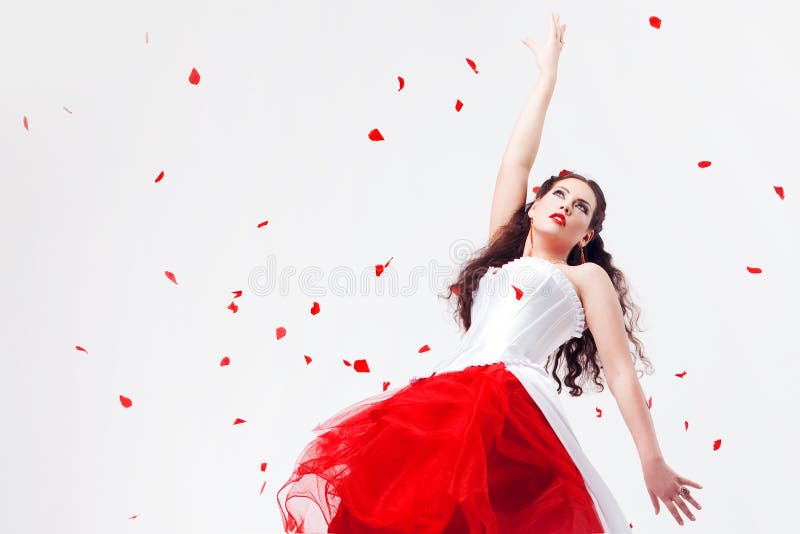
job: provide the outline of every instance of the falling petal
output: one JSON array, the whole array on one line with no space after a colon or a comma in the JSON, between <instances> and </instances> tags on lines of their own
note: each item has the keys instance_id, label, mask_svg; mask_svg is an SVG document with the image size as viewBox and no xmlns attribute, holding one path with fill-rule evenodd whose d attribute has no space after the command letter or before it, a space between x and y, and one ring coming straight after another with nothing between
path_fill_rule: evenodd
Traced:
<instances>
[{"instance_id":1,"label":"falling petal","mask_svg":"<svg viewBox=\"0 0 800 534\"><path fill-rule=\"evenodd\" d=\"M155 183L157 183L163 179L164 175L164 171L162 170L159 174L155 180Z\"/></svg>"},{"instance_id":2,"label":"falling petal","mask_svg":"<svg viewBox=\"0 0 800 534\"><path fill-rule=\"evenodd\" d=\"M384 266L381 264L376 264L375 267L375 272L376 276L380 276L383 272L384 270Z\"/></svg>"},{"instance_id":3,"label":"falling petal","mask_svg":"<svg viewBox=\"0 0 800 534\"><path fill-rule=\"evenodd\" d=\"M175 276L172 272L168 271L165 271L165 274L167 278L173 282L173 283L178 284Z\"/></svg>"},{"instance_id":4,"label":"falling petal","mask_svg":"<svg viewBox=\"0 0 800 534\"><path fill-rule=\"evenodd\" d=\"M347 360L343 360L343 363L347 366L352 366L352 364Z\"/></svg>"},{"instance_id":5,"label":"falling petal","mask_svg":"<svg viewBox=\"0 0 800 534\"><path fill-rule=\"evenodd\" d=\"M714 441L713 446L713 450L715 451L719 449L721 445L721 439L718 439Z\"/></svg>"},{"instance_id":6,"label":"falling petal","mask_svg":"<svg viewBox=\"0 0 800 534\"><path fill-rule=\"evenodd\" d=\"M230 363L230 358L227 356L226 356L222 358L219 365L222 366L228 366Z\"/></svg>"},{"instance_id":7,"label":"falling petal","mask_svg":"<svg viewBox=\"0 0 800 534\"><path fill-rule=\"evenodd\" d=\"M73 114L73 112L64 106L63 109L69 113L69 114Z\"/></svg>"},{"instance_id":8,"label":"falling petal","mask_svg":"<svg viewBox=\"0 0 800 534\"><path fill-rule=\"evenodd\" d=\"M648 400L648 409L651 409L652 407L652 395Z\"/></svg>"},{"instance_id":9,"label":"falling petal","mask_svg":"<svg viewBox=\"0 0 800 534\"><path fill-rule=\"evenodd\" d=\"M459 295L459 289L457 285L458 284L453 284L450 288L453 294L458 297Z\"/></svg>"},{"instance_id":10,"label":"falling petal","mask_svg":"<svg viewBox=\"0 0 800 534\"><path fill-rule=\"evenodd\" d=\"M399 86L398 92L404 88L404 78L400 76L398 76Z\"/></svg>"},{"instance_id":11,"label":"falling petal","mask_svg":"<svg viewBox=\"0 0 800 534\"><path fill-rule=\"evenodd\" d=\"M471 68L475 73L476 74L478 74L478 70L477 69L476 64L472 59L468 58L466 58L467 63L468 63Z\"/></svg>"},{"instance_id":12,"label":"falling petal","mask_svg":"<svg viewBox=\"0 0 800 534\"><path fill-rule=\"evenodd\" d=\"M267 467L267 462L262 462L260 466L260 468L261 472L265 472Z\"/></svg>"},{"instance_id":13,"label":"falling petal","mask_svg":"<svg viewBox=\"0 0 800 534\"><path fill-rule=\"evenodd\" d=\"M514 288L516 295L516 300L520 300L524 293L522 290L512 284L513 289Z\"/></svg>"},{"instance_id":14,"label":"falling petal","mask_svg":"<svg viewBox=\"0 0 800 534\"><path fill-rule=\"evenodd\" d=\"M385 139L377 128L372 130L371 130L368 135L370 140L375 141L382 141Z\"/></svg>"},{"instance_id":15,"label":"falling petal","mask_svg":"<svg viewBox=\"0 0 800 534\"><path fill-rule=\"evenodd\" d=\"M366 360L365 359L361 359L359 360L355 360L353 366L355 371L358 372L369 372L369 367Z\"/></svg>"},{"instance_id":16,"label":"falling petal","mask_svg":"<svg viewBox=\"0 0 800 534\"><path fill-rule=\"evenodd\" d=\"M306 355L304 355L304 358L307 364L307 365L311 363L312 359L310 356Z\"/></svg>"},{"instance_id":17,"label":"falling petal","mask_svg":"<svg viewBox=\"0 0 800 534\"><path fill-rule=\"evenodd\" d=\"M651 26L657 29L659 29L661 25L661 19L655 16L651 16L650 18L649 16L649 22Z\"/></svg>"},{"instance_id":18,"label":"falling petal","mask_svg":"<svg viewBox=\"0 0 800 534\"><path fill-rule=\"evenodd\" d=\"M429 351L430 349L429 345L425 344L417 351L420 353L421 353Z\"/></svg>"},{"instance_id":19,"label":"falling petal","mask_svg":"<svg viewBox=\"0 0 800 534\"><path fill-rule=\"evenodd\" d=\"M264 221L258 224L258 228L260 228L267 225L268 224L268 220L264 220Z\"/></svg>"},{"instance_id":20,"label":"falling petal","mask_svg":"<svg viewBox=\"0 0 800 534\"><path fill-rule=\"evenodd\" d=\"M318 302L314 301L310 311L311 314L314 315L318 314L320 310L320 306Z\"/></svg>"},{"instance_id":21,"label":"falling petal","mask_svg":"<svg viewBox=\"0 0 800 534\"><path fill-rule=\"evenodd\" d=\"M678 378L683 378L687 373L688 372L684 371L683 372L675 374L675 376L680 377Z\"/></svg>"},{"instance_id":22,"label":"falling petal","mask_svg":"<svg viewBox=\"0 0 800 534\"><path fill-rule=\"evenodd\" d=\"M762 272L762 269L757 267L752 267L748 266L746 267L748 271L748 272L757 274Z\"/></svg>"},{"instance_id":23,"label":"falling petal","mask_svg":"<svg viewBox=\"0 0 800 534\"><path fill-rule=\"evenodd\" d=\"M562 169L559 173L559 177L563 176L567 174L571 174L573 172L571 171L566 169Z\"/></svg>"},{"instance_id":24,"label":"falling petal","mask_svg":"<svg viewBox=\"0 0 800 534\"><path fill-rule=\"evenodd\" d=\"M457 99L455 107L456 111L458 112L462 109L463 105L462 101L459 99Z\"/></svg>"},{"instance_id":25,"label":"falling petal","mask_svg":"<svg viewBox=\"0 0 800 534\"><path fill-rule=\"evenodd\" d=\"M234 422L233 424L235 425L239 424L244 423L247 421L239 418L237 418Z\"/></svg>"},{"instance_id":26,"label":"falling petal","mask_svg":"<svg viewBox=\"0 0 800 534\"><path fill-rule=\"evenodd\" d=\"M145 43L148 44L149 42L149 36L147 31L145 34Z\"/></svg>"},{"instance_id":27,"label":"falling petal","mask_svg":"<svg viewBox=\"0 0 800 534\"><path fill-rule=\"evenodd\" d=\"M701 168L705 168L710 166L712 162L703 160L703 161L698 162L698 166Z\"/></svg>"},{"instance_id":28,"label":"falling petal","mask_svg":"<svg viewBox=\"0 0 800 534\"><path fill-rule=\"evenodd\" d=\"M784 190L782 186L773 186L774 189L778 196L783 200L784 198Z\"/></svg>"},{"instance_id":29,"label":"falling petal","mask_svg":"<svg viewBox=\"0 0 800 534\"><path fill-rule=\"evenodd\" d=\"M200 76L198 71L194 68L193 68L189 77L189 82L195 85L197 85L198 84L200 80Z\"/></svg>"},{"instance_id":30,"label":"falling petal","mask_svg":"<svg viewBox=\"0 0 800 534\"><path fill-rule=\"evenodd\" d=\"M27 115L23 117L23 122L24 128L28 131L29 131L29 127Z\"/></svg>"},{"instance_id":31,"label":"falling petal","mask_svg":"<svg viewBox=\"0 0 800 534\"><path fill-rule=\"evenodd\" d=\"M600 408L596 407L596 413L597 413L596 417L598 418L602 417L602 410Z\"/></svg>"},{"instance_id":32,"label":"falling petal","mask_svg":"<svg viewBox=\"0 0 800 534\"><path fill-rule=\"evenodd\" d=\"M685 430L689 430L688 429L689 424L688 421L684 421Z\"/></svg>"},{"instance_id":33,"label":"falling petal","mask_svg":"<svg viewBox=\"0 0 800 534\"><path fill-rule=\"evenodd\" d=\"M232 301L231 302L228 306L227 309L229 309L233 311L233 313L236 313L238 310L238 305L234 304L236 303Z\"/></svg>"},{"instance_id":34,"label":"falling petal","mask_svg":"<svg viewBox=\"0 0 800 534\"><path fill-rule=\"evenodd\" d=\"M393 258L392 256L384 265L384 267L388 267L389 265L389 264Z\"/></svg>"},{"instance_id":35,"label":"falling petal","mask_svg":"<svg viewBox=\"0 0 800 534\"><path fill-rule=\"evenodd\" d=\"M82 351L88 354L88 351L82 347L76 345L75 348L80 351Z\"/></svg>"},{"instance_id":36,"label":"falling petal","mask_svg":"<svg viewBox=\"0 0 800 534\"><path fill-rule=\"evenodd\" d=\"M382 390L385 392L388 388L390 384L390 382L388 381L383 381L382 386Z\"/></svg>"},{"instance_id":37,"label":"falling petal","mask_svg":"<svg viewBox=\"0 0 800 534\"><path fill-rule=\"evenodd\" d=\"M234 298L236 298L241 297L242 293L242 290L237 290L232 292L234 294Z\"/></svg>"},{"instance_id":38,"label":"falling petal","mask_svg":"<svg viewBox=\"0 0 800 534\"><path fill-rule=\"evenodd\" d=\"M286 329L283 327L277 327L276 330L276 337L278 341L286 335Z\"/></svg>"},{"instance_id":39,"label":"falling petal","mask_svg":"<svg viewBox=\"0 0 800 534\"><path fill-rule=\"evenodd\" d=\"M262 495L263 492L266 484L266 481L264 481L262 485L261 489L259 493L259 495Z\"/></svg>"},{"instance_id":40,"label":"falling petal","mask_svg":"<svg viewBox=\"0 0 800 534\"><path fill-rule=\"evenodd\" d=\"M132 405L132 400L120 394L119 399L123 407L128 408Z\"/></svg>"},{"instance_id":41,"label":"falling petal","mask_svg":"<svg viewBox=\"0 0 800 534\"><path fill-rule=\"evenodd\" d=\"M539 186L535 186L532 188L532 192L535 194L537 194L540 188Z\"/></svg>"},{"instance_id":42,"label":"falling petal","mask_svg":"<svg viewBox=\"0 0 800 534\"><path fill-rule=\"evenodd\" d=\"M138 516L138 514L136 514L134 515L129 517L129 519L136 519Z\"/></svg>"}]
</instances>

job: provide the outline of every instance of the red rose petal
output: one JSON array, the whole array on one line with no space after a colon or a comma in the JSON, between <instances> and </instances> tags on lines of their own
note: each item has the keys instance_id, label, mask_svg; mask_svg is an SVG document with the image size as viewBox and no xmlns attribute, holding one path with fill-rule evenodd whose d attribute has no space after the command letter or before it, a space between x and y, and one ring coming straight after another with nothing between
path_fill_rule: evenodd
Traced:
<instances>
[{"instance_id":1,"label":"red rose petal","mask_svg":"<svg viewBox=\"0 0 800 534\"><path fill-rule=\"evenodd\" d=\"M417 351L420 353L426 352L430 350L430 348L428 344L424 345Z\"/></svg>"},{"instance_id":2,"label":"red rose petal","mask_svg":"<svg viewBox=\"0 0 800 534\"><path fill-rule=\"evenodd\" d=\"M392 256L384 265L384 267L388 267L390 263L393 258Z\"/></svg>"},{"instance_id":3,"label":"red rose petal","mask_svg":"<svg viewBox=\"0 0 800 534\"><path fill-rule=\"evenodd\" d=\"M352 366L352 364L347 360L343 360L343 363L347 366Z\"/></svg>"},{"instance_id":4,"label":"red rose petal","mask_svg":"<svg viewBox=\"0 0 800 534\"><path fill-rule=\"evenodd\" d=\"M705 168L710 166L712 162L703 160L703 161L698 162L698 166L701 168Z\"/></svg>"},{"instance_id":5,"label":"red rose petal","mask_svg":"<svg viewBox=\"0 0 800 534\"><path fill-rule=\"evenodd\" d=\"M145 43L148 44L149 42L149 36L147 31L145 34Z\"/></svg>"},{"instance_id":6,"label":"red rose petal","mask_svg":"<svg viewBox=\"0 0 800 534\"><path fill-rule=\"evenodd\" d=\"M450 288L453 294L458 297L459 295L459 290L457 284L453 284Z\"/></svg>"},{"instance_id":7,"label":"red rose petal","mask_svg":"<svg viewBox=\"0 0 800 534\"><path fill-rule=\"evenodd\" d=\"M283 327L277 327L276 330L276 337L278 341L286 335L286 329Z\"/></svg>"},{"instance_id":8,"label":"red rose petal","mask_svg":"<svg viewBox=\"0 0 800 534\"><path fill-rule=\"evenodd\" d=\"M559 177L569 174L571 174L572 171L566 169L562 169L559 173Z\"/></svg>"},{"instance_id":9,"label":"red rose petal","mask_svg":"<svg viewBox=\"0 0 800 534\"><path fill-rule=\"evenodd\" d=\"M661 25L661 19L655 16L651 16L650 18L649 16L649 22L651 26L657 29L659 29Z\"/></svg>"},{"instance_id":10,"label":"red rose petal","mask_svg":"<svg viewBox=\"0 0 800 534\"><path fill-rule=\"evenodd\" d=\"M29 130L29 128L27 116L23 116L23 123L24 127L28 132Z\"/></svg>"},{"instance_id":11,"label":"red rose petal","mask_svg":"<svg viewBox=\"0 0 800 534\"><path fill-rule=\"evenodd\" d=\"M761 273L762 271L762 269L757 267L752 267L748 266L746 267L749 273Z\"/></svg>"},{"instance_id":12,"label":"red rose petal","mask_svg":"<svg viewBox=\"0 0 800 534\"><path fill-rule=\"evenodd\" d=\"M688 421L685 421L684 424L685 426L685 430L688 430L688 425L689 427Z\"/></svg>"},{"instance_id":13,"label":"red rose petal","mask_svg":"<svg viewBox=\"0 0 800 534\"><path fill-rule=\"evenodd\" d=\"M469 58L465 58L467 62L472 69L475 73L476 74L478 74L478 71L475 62Z\"/></svg>"},{"instance_id":14,"label":"red rose petal","mask_svg":"<svg viewBox=\"0 0 800 534\"><path fill-rule=\"evenodd\" d=\"M238 306L234 303L236 302L230 301L232 302L228 305L227 309L229 309L233 311L233 313L236 313L238 310Z\"/></svg>"},{"instance_id":15,"label":"red rose petal","mask_svg":"<svg viewBox=\"0 0 800 534\"><path fill-rule=\"evenodd\" d=\"M715 451L719 449L721 445L721 439L718 439L714 441L713 446L713 450Z\"/></svg>"},{"instance_id":16,"label":"red rose petal","mask_svg":"<svg viewBox=\"0 0 800 534\"><path fill-rule=\"evenodd\" d=\"M596 417L598 418L602 417L602 410L600 408L596 407L596 413L597 413Z\"/></svg>"},{"instance_id":17,"label":"red rose petal","mask_svg":"<svg viewBox=\"0 0 800 534\"><path fill-rule=\"evenodd\" d=\"M539 186L535 186L532 188L532 192L535 194L537 194L540 188Z\"/></svg>"},{"instance_id":18,"label":"red rose petal","mask_svg":"<svg viewBox=\"0 0 800 534\"><path fill-rule=\"evenodd\" d=\"M320 310L320 306L318 302L314 301L310 311L311 314L314 315L318 314Z\"/></svg>"},{"instance_id":19,"label":"red rose petal","mask_svg":"<svg viewBox=\"0 0 800 534\"><path fill-rule=\"evenodd\" d=\"M773 187L775 191L781 199L784 199L784 190L782 186L773 186Z\"/></svg>"},{"instance_id":20,"label":"red rose petal","mask_svg":"<svg viewBox=\"0 0 800 534\"><path fill-rule=\"evenodd\" d=\"M360 360L355 360L353 366L355 371L358 372L369 372L369 367L366 360L364 359L358 359Z\"/></svg>"},{"instance_id":21,"label":"red rose petal","mask_svg":"<svg viewBox=\"0 0 800 534\"><path fill-rule=\"evenodd\" d=\"M380 276L383 272L384 270L384 266L381 264L376 264L375 267L375 272L376 276Z\"/></svg>"},{"instance_id":22,"label":"red rose petal","mask_svg":"<svg viewBox=\"0 0 800 534\"><path fill-rule=\"evenodd\" d=\"M455 107L456 111L458 112L462 109L463 105L462 101L459 99L457 99Z\"/></svg>"},{"instance_id":23,"label":"red rose petal","mask_svg":"<svg viewBox=\"0 0 800 534\"><path fill-rule=\"evenodd\" d=\"M129 517L129 519L136 519L138 516L138 514L136 514L134 515Z\"/></svg>"},{"instance_id":24,"label":"red rose petal","mask_svg":"<svg viewBox=\"0 0 800 534\"><path fill-rule=\"evenodd\" d=\"M377 128L375 129L371 130L368 135L369 139L373 141L382 141L385 139Z\"/></svg>"},{"instance_id":25,"label":"red rose petal","mask_svg":"<svg viewBox=\"0 0 800 534\"><path fill-rule=\"evenodd\" d=\"M398 91L402 90L404 86L404 78L398 75L399 87Z\"/></svg>"},{"instance_id":26,"label":"red rose petal","mask_svg":"<svg viewBox=\"0 0 800 534\"><path fill-rule=\"evenodd\" d=\"M234 294L234 298L236 298L241 297L242 293L242 290L237 290L232 292Z\"/></svg>"},{"instance_id":27,"label":"red rose petal","mask_svg":"<svg viewBox=\"0 0 800 534\"><path fill-rule=\"evenodd\" d=\"M304 358L307 364L310 364L312 360L312 358L306 355L304 355Z\"/></svg>"},{"instance_id":28,"label":"red rose petal","mask_svg":"<svg viewBox=\"0 0 800 534\"><path fill-rule=\"evenodd\" d=\"M228 356L224 356L226 357L223 357L219 364L221 366L228 366L230 363L230 359Z\"/></svg>"},{"instance_id":29,"label":"red rose petal","mask_svg":"<svg viewBox=\"0 0 800 534\"><path fill-rule=\"evenodd\" d=\"M191 73L189 77L189 82L195 85L197 85L198 84L200 80L200 76L198 71L194 68L193 67Z\"/></svg>"},{"instance_id":30,"label":"red rose petal","mask_svg":"<svg viewBox=\"0 0 800 534\"><path fill-rule=\"evenodd\" d=\"M88 351L82 347L77 345L75 346L76 350L82 351L88 354Z\"/></svg>"},{"instance_id":31,"label":"red rose petal","mask_svg":"<svg viewBox=\"0 0 800 534\"><path fill-rule=\"evenodd\" d=\"M132 400L120 394L119 399L123 407L128 408L132 405Z\"/></svg>"},{"instance_id":32,"label":"red rose petal","mask_svg":"<svg viewBox=\"0 0 800 534\"><path fill-rule=\"evenodd\" d=\"M262 485L261 489L259 493L259 495L262 495L263 492L266 484L266 481L264 481Z\"/></svg>"},{"instance_id":33,"label":"red rose petal","mask_svg":"<svg viewBox=\"0 0 800 534\"><path fill-rule=\"evenodd\" d=\"M648 409L651 409L652 407L652 395L648 400Z\"/></svg>"},{"instance_id":34,"label":"red rose petal","mask_svg":"<svg viewBox=\"0 0 800 534\"><path fill-rule=\"evenodd\" d=\"M516 295L516 300L520 300L524 293L522 290L512 284L513 289L514 288Z\"/></svg>"},{"instance_id":35,"label":"red rose petal","mask_svg":"<svg viewBox=\"0 0 800 534\"><path fill-rule=\"evenodd\" d=\"M244 423L247 421L239 418L236 418L236 419L233 424L235 425L239 424Z\"/></svg>"},{"instance_id":36,"label":"red rose petal","mask_svg":"<svg viewBox=\"0 0 800 534\"><path fill-rule=\"evenodd\" d=\"M682 378L687 374L686 371L683 371L683 372L675 374L676 377Z\"/></svg>"},{"instance_id":37,"label":"red rose petal","mask_svg":"<svg viewBox=\"0 0 800 534\"><path fill-rule=\"evenodd\" d=\"M388 388L390 384L390 382L388 381L383 381L382 386L382 390L385 392Z\"/></svg>"},{"instance_id":38,"label":"red rose petal","mask_svg":"<svg viewBox=\"0 0 800 534\"><path fill-rule=\"evenodd\" d=\"M268 220L262 221L264 222L259 223L257 227L260 228L267 225L269 221Z\"/></svg>"},{"instance_id":39,"label":"red rose petal","mask_svg":"<svg viewBox=\"0 0 800 534\"><path fill-rule=\"evenodd\" d=\"M165 274L169 280L170 280L174 283L177 284L176 278L174 274L173 273L169 271L165 271Z\"/></svg>"},{"instance_id":40,"label":"red rose petal","mask_svg":"<svg viewBox=\"0 0 800 534\"><path fill-rule=\"evenodd\" d=\"M267 463L266 462L262 462L260 468L261 471L264 472L265 472L267 467Z\"/></svg>"},{"instance_id":41,"label":"red rose petal","mask_svg":"<svg viewBox=\"0 0 800 534\"><path fill-rule=\"evenodd\" d=\"M165 174L163 170L159 173L159 174L155 180L155 183L157 183L162 180Z\"/></svg>"}]
</instances>

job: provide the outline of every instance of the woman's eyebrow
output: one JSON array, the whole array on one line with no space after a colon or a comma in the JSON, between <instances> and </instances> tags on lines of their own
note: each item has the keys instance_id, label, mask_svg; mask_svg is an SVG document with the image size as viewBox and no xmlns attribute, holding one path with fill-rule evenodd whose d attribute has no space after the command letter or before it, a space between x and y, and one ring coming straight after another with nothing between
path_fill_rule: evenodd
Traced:
<instances>
[{"instance_id":1,"label":"woman's eyebrow","mask_svg":"<svg viewBox=\"0 0 800 534\"><path fill-rule=\"evenodd\" d=\"M577 200L585 202L590 208L591 210L591 204L587 201L581 198L578 198ZM569 190L564 186L557 186L557 188L560 188L566 190L569 194Z\"/></svg>"}]
</instances>

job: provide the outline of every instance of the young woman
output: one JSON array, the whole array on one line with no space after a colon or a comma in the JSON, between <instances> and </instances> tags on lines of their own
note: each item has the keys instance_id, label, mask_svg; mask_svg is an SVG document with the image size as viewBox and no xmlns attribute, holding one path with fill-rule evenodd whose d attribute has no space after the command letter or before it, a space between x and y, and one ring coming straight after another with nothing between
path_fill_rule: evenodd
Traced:
<instances>
[{"instance_id":1,"label":"young woman","mask_svg":"<svg viewBox=\"0 0 800 534\"><path fill-rule=\"evenodd\" d=\"M515 127L502 162L494 193L487 248L464 267L448 296L458 295L456 315L467 331L453 355L441 362L430 376L351 405L313 429L320 434L303 450L289 480L277 492L286 532L391 533L576 533L629 532L629 525L611 492L583 453L558 402L562 384L556 372L560 362L567 367L565 381L574 397L583 392L575 380L590 373L596 385L601 369L636 444L645 480L656 514L661 500L680 524L684 524L678 509L693 521L687 502L700 509L686 486L703 487L674 472L663 459L627 341L636 345L636 356L649 365L633 332L636 320L622 318L636 308L628 299L624 276L613 265L600 236L607 203L598 184L574 173L551 177L541 185L533 202L525 205L528 176L538 149L546 110L553 91L565 27L553 13L548 41L542 47L528 40L522 41L534 52L541 75ZM545 368L554 356L552 376Z\"/></svg>"}]
</instances>

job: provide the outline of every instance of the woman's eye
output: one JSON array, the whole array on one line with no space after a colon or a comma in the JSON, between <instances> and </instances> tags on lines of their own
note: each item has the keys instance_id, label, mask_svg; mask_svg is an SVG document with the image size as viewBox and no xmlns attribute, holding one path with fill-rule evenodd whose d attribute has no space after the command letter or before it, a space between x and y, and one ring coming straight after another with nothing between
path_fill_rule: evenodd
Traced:
<instances>
[{"instance_id":1,"label":"woman's eye","mask_svg":"<svg viewBox=\"0 0 800 534\"><path fill-rule=\"evenodd\" d=\"M578 204L582 209L583 212L588 214L588 208L583 204ZM563 197L563 191L559 190L554 191L554 193L561 193Z\"/></svg>"}]
</instances>

